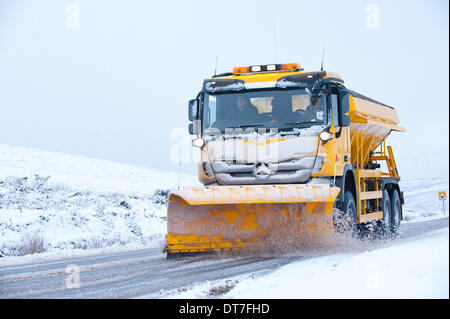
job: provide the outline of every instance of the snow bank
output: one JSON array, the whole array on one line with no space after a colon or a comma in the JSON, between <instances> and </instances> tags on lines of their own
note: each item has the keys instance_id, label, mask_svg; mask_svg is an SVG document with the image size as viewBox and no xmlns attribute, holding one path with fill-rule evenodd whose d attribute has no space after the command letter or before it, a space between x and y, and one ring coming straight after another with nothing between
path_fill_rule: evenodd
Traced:
<instances>
[{"instance_id":1,"label":"snow bank","mask_svg":"<svg viewBox=\"0 0 450 319\"><path fill-rule=\"evenodd\" d=\"M141 247L155 247L166 233L166 203L169 190L177 189L178 173L163 172L122 164L79 156L6 145L0 145L0 256L13 256L46 251L51 252L78 249L94 249L134 244ZM197 184L196 177L184 174L180 178L180 185Z\"/></svg>"}]
</instances>

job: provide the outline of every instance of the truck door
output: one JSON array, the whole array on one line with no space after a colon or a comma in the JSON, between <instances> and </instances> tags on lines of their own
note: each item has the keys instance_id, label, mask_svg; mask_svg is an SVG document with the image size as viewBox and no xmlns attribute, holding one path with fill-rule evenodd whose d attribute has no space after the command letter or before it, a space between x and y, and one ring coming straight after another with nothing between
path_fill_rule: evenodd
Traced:
<instances>
[{"instance_id":1,"label":"truck door","mask_svg":"<svg viewBox=\"0 0 450 319\"><path fill-rule=\"evenodd\" d=\"M333 132L335 136L335 146L336 148L337 162L336 168L338 176L342 172L346 164L350 164L349 147L349 127L343 127L339 117L339 100L337 91L337 87L333 86L332 85L330 99L331 105L332 125L331 132Z\"/></svg>"}]
</instances>

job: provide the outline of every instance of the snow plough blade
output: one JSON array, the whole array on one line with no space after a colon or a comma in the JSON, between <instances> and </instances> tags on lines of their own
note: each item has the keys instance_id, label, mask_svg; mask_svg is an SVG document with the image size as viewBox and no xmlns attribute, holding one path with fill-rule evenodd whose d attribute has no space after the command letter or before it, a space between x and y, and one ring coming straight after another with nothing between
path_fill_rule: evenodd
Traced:
<instances>
[{"instance_id":1,"label":"snow plough blade","mask_svg":"<svg viewBox=\"0 0 450 319\"><path fill-rule=\"evenodd\" d=\"M311 234L332 232L333 227L332 212L334 202L339 192L340 188L319 184L313 185L309 184L303 185L290 184L286 185L262 185L191 187L170 194L167 215L167 254L220 251L238 248L252 244L279 241L293 242L292 240L310 236Z\"/></svg>"}]
</instances>

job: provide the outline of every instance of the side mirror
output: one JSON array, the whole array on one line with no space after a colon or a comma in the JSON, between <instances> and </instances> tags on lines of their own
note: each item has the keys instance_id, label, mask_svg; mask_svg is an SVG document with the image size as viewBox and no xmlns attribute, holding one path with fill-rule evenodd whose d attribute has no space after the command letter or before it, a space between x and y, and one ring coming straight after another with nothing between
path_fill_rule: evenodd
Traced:
<instances>
[{"instance_id":1,"label":"side mirror","mask_svg":"<svg viewBox=\"0 0 450 319\"><path fill-rule=\"evenodd\" d=\"M339 107L339 113L340 123L341 127L346 127L350 126L350 117L348 113L350 109L349 97L349 93L347 89L343 87L340 87L338 91Z\"/></svg>"},{"instance_id":2,"label":"side mirror","mask_svg":"<svg viewBox=\"0 0 450 319\"><path fill-rule=\"evenodd\" d=\"M189 101L188 106L188 115L189 121L193 121L197 119L198 111L198 101L197 99L193 99Z\"/></svg>"}]
</instances>

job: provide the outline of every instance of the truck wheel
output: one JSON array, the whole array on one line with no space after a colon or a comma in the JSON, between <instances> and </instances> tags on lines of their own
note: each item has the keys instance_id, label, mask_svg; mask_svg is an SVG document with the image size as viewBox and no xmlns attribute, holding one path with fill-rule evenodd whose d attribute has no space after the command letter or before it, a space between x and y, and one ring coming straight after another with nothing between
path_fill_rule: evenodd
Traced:
<instances>
[{"instance_id":1,"label":"truck wheel","mask_svg":"<svg viewBox=\"0 0 450 319\"><path fill-rule=\"evenodd\" d=\"M391 204L389 194L387 190L385 189L382 194L381 207L383 214L383 218L380 222L379 220L380 225L379 229L380 231L380 235L384 237L384 236L388 236L391 232Z\"/></svg>"},{"instance_id":2,"label":"truck wheel","mask_svg":"<svg viewBox=\"0 0 450 319\"><path fill-rule=\"evenodd\" d=\"M333 216L334 223L334 227L337 232L347 234L352 237L356 237L356 207L354 199L352 194L349 190L344 193L344 201L343 205L342 210L336 210Z\"/></svg>"},{"instance_id":3,"label":"truck wheel","mask_svg":"<svg viewBox=\"0 0 450 319\"><path fill-rule=\"evenodd\" d=\"M400 227L401 219L401 203L399 194L397 190L394 190L392 194L391 201L391 214L392 212L391 221L391 232L393 235L397 235Z\"/></svg>"}]
</instances>

